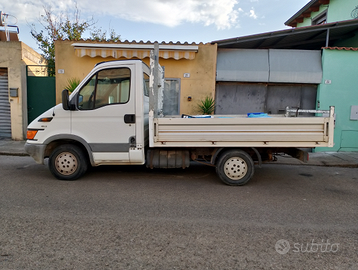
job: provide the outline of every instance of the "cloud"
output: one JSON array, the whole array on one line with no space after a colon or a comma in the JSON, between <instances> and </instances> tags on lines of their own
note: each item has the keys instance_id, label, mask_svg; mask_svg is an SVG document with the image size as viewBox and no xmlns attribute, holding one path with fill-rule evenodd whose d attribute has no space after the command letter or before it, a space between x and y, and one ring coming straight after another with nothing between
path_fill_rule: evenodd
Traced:
<instances>
[{"instance_id":1,"label":"cloud","mask_svg":"<svg viewBox=\"0 0 358 270\"><path fill-rule=\"evenodd\" d=\"M255 19L259 18L258 17L256 14L254 9L252 9L249 11L250 13L249 17Z\"/></svg>"},{"instance_id":2,"label":"cloud","mask_svg":"<svg viewBox=\"0 0 358 270\"><path fill-rule=\"evenodd\" d=\"M3 1L7 3L0 3L0 10L6 13L16 17L19 23L28 22L33 22L37 20L44 12L43 7L46 6L50 6L54 12L54 13L58 13L63 12L75 6L75 2L71 0L62 0L58 1L54 0L13 0L11 1Z\"/></svg>"},{"instance_id":3,"label":"cloud","mask_svg":"<svg viewBox=\"0 0 358 270\"><path fill-rule=\"evenodd\" d=\"M81 18L85 14L93 15L95 17L99 15L105 15L133 21L159 24L174 27L186 22L193 23L199 23L205 25L215 25L217 29L228 29L238 24L239 10L237 6L238 0L156 0L101 0L99 3L92 0L77 0L77 5L81 13ZM54 13L65 13L74 9L76 1L71 0L13 0L0 4L0 10L10 14L16 16L19 22L35 22L43 12L43 6L51 6Z\"/></svg>"},{"instance_id":4,"label":"cloud","mask_svg":"<svg viewBox=\"0 0 358 270\"><path fill-rule=\"evenodd\" d=\"M172 27L177 26L185 22L196 23L200 23L206 25L214 25L219 29L231 28L238 21L238 12L235 10L236 0L208 0L204 1L200 0L128 0L122 0L120 6L117 4L119 0L102 0L102 11L113 16L139 22L148 22L157 24L161 24ZM118 6L117 9L113 9L113 6ZM87 2L92 0L83 0ZM92 5L86 5L89 7Z\"/></svg>"}]
</instances>

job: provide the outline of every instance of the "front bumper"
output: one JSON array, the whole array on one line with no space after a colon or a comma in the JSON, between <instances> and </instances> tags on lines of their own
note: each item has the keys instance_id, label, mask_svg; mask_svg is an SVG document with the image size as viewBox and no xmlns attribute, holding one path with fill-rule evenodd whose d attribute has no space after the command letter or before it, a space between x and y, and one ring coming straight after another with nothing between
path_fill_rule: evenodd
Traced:
<instances>
[{"instance_id":1,"label":"front bumper","mask_svg":"<svg viewBox=\"0 0 358 270\"><path fill-rule=\"evenodd\" d=\"M25 145L25 151L39 164L44 164L44 155L45 153L46 145L40 144L33 144L26 142Z\"/></svg>"}]
</instances>

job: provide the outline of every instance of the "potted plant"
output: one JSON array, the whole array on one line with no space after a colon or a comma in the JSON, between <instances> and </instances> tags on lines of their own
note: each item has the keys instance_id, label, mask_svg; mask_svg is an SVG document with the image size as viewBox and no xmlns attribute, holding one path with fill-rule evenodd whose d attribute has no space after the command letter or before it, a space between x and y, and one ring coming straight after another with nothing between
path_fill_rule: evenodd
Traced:
<instances>
[{"instance_id":1,"label":"potted plant","mask_svg":"<svg viewBox=\"0 0 358 270\"><path fill-rule=\"evenodd\" d=\"M78 85L79 85L80 81L78 78L70 78L69 80L68 78L67 84L65 88L66 89L70 92L68 93L71 93L75 90Z\"/></svg>"},{"instance_id":2,"label":"potted plant","mask_svg":"<svg viewBox=\"0 0 358 270\"><path fill-rule=\"evenodd\" d=\"M201 114L206 115L210 115L214 113L215 109L215 101L212 97L208 96L206 96L205 99L200 101L198 105L198 109Z\"/></svg>"}]
</instances>

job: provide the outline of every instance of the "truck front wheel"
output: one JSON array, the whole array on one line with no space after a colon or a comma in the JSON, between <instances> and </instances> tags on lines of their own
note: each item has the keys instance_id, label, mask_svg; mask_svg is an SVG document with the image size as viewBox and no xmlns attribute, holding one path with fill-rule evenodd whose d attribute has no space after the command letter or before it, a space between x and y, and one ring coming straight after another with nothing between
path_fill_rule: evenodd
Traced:
<instances>
[{"instance_id":1,"label":"truck front wheel","mask_svg":"<svg viewBox=\"0 0 358 270\"><path fill-rule=\"evenodd\" d=\"M246 184L250 180L254 173L254 163L250 155L245 152L241 150L231 150L224 153L220 156L216 166L216 172L219 177L225 184L233 186L238 186Z\"/></svg>"},{"instance_id":2,"label":"truck front wheel","mask_svg":"<svg viewBox=\"0 0 358 270\"><path fill-rule=\"evenodd\" d=\"M56 148L52 153L49 158L49 168L51 172L57 179L62 180L75 180L81 177L87 170L88 163L86 157L83 152L78 146L70 144L64 144L66 145L61 145Z\"/></svg>"}]
</instances>

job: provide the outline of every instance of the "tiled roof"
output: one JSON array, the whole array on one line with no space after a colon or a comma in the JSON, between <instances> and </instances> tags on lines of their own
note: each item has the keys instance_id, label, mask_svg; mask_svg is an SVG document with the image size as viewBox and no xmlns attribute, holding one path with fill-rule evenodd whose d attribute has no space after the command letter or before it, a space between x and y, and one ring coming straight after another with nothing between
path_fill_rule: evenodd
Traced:
<instances>
[{"instance_id":1,"label":"tiled roof","mask_svg":"<svg viewBox=\"0 0 358 270\"><path fill-rule=\"evenodd\" d=\"M157 41L153 42L149 41L146 42L142 41L143 40L136 42L138 41L132 40L134 41L124 40L126 41L122 41L119 43L128 44L155 44L153 43L157 42L162 45L198 45L197 43L193 42L191 43L187 42L183 42L183 43L179 41L175 42L172 41L168 42L163 41L161 42ZM200 44L202 44L201 42Z\"/></svg>"},{"instance_id":2,"label":"tiled roof","mask_svg":"<svg viewBox=\"0 0 358 270\"><path fill-rule=\"evenodd\" d=\"M161 42L157 41L153 42L149 41L146 41L146 42L142 40L138 41L133 40L133 41L126 40L122 41L122 40L117 42L111 41L99 41L88 39L81 39L73 42L79 42L92 43L97 42L95 43L107 44L105 43L112 44L143 44L154 45L155 42L159 42L157 43L160 45L197 45L204 44L203 42L197 43L194 42L190 43L186 41L187 42L179 42L181 41L173 42L174 41L167 42L163 41ZM63 41L71 41L68 39L64 39L66 40L60 40Z\"/></svg>"},{"instance_id":3,"label":"tiled roof","mask_svg":"<svg viewBox=\"0 0 358 270\"><path fill-rule=\"evenodd\" d=\"M308 3L295 14L289 19L285 22L285 25L293 27L296 27L298 23L302 23L305 17L306 18L310 18L312 12L316 12L319 11L321 5L326 5L330 3L330 0L312 0Z\"/></svg>"},{"instance_id":4,"label":"tiled roof","mask_svg":"<svg viewBox=\"0 0 358 270\"><path fill-rule=\"evenodd\" d=\"M322 49L333 50L339 50L354 51L358 51L358 48L356 47L322 47Z\"/></svg>"}]
</instances>

